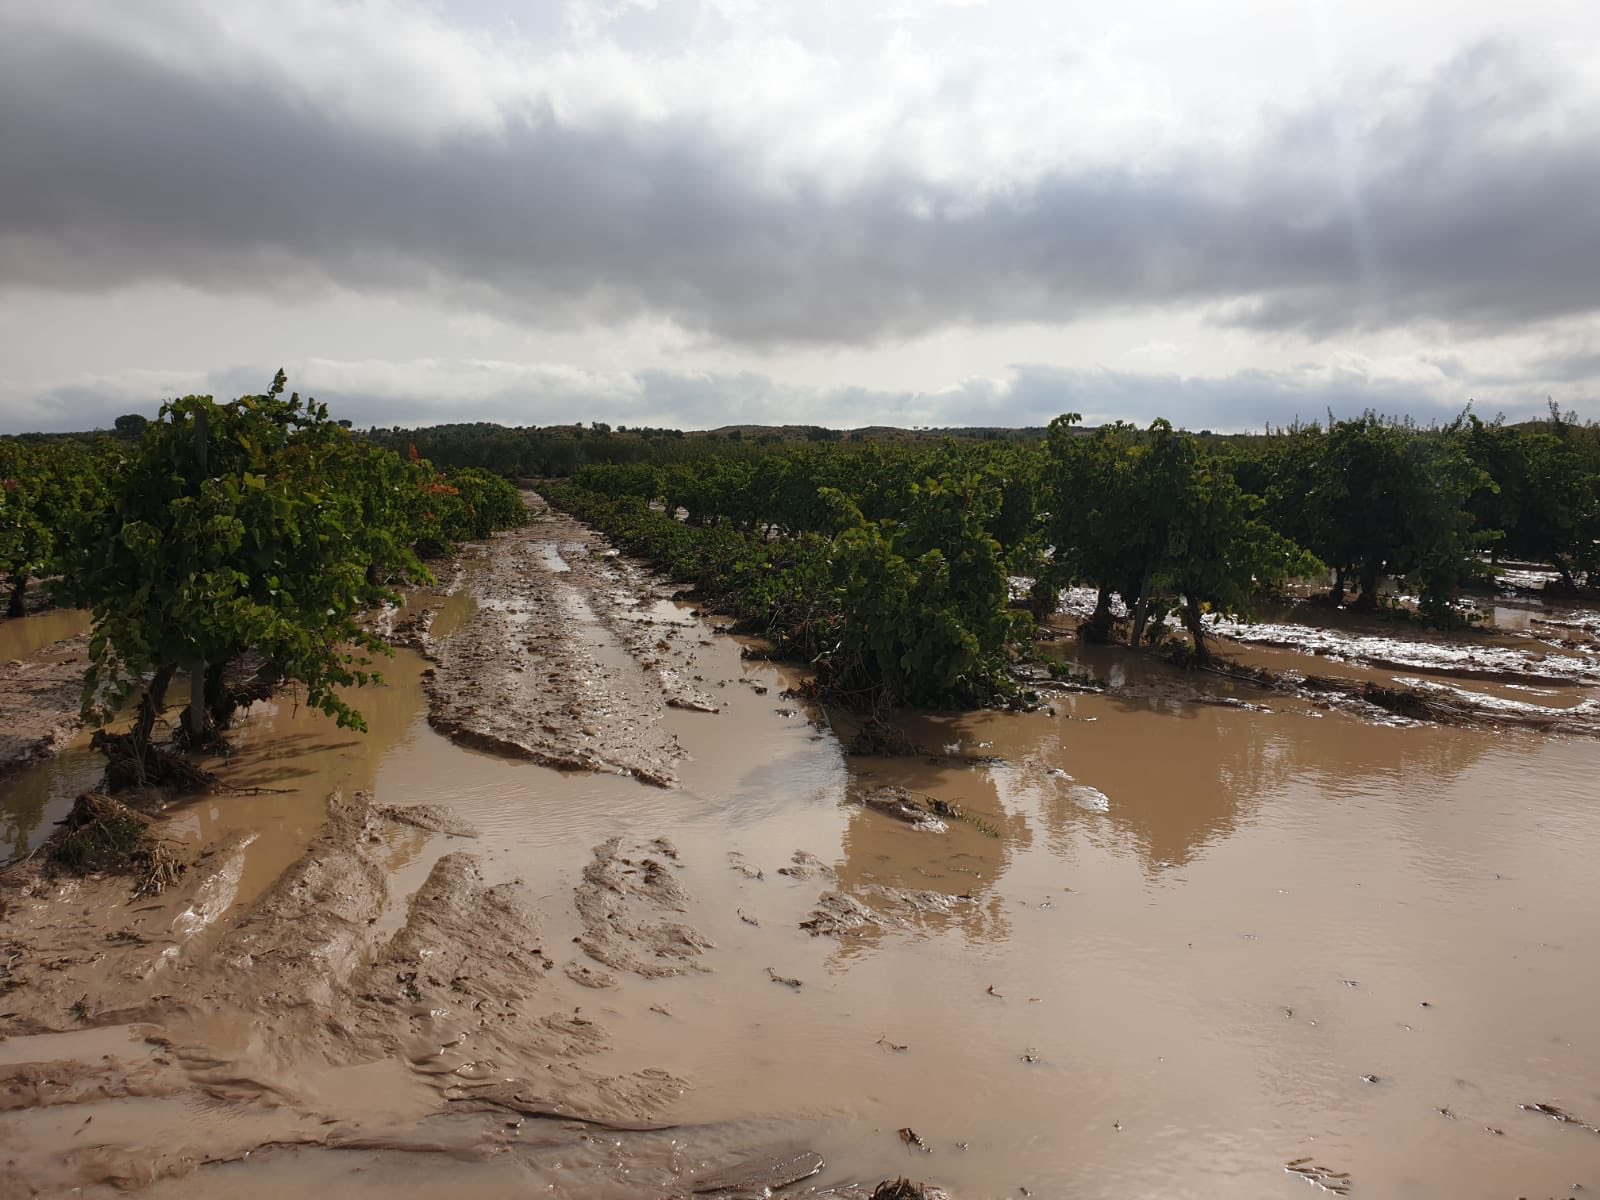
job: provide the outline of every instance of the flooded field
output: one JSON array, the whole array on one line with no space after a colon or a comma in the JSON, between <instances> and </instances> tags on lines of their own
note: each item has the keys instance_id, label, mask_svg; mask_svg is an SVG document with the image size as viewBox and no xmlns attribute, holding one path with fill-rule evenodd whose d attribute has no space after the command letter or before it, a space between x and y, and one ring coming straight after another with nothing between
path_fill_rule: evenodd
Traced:
<instances>
[{"instance_id":1,"label":"flooded field","mask_svg":"<svg viewBox=\"0 0 1600 1200\"><path fill-rule=\"evenodd\" d=\"M851 757L825 715L782 695L792 678L679 604L623 592L566 604L569 636L594 674L568 702L599 771L564 771L459 745L429 724L429 689L448 687L449 646L485 614L519 629L548 597L451 603L417 651L399 650L382 690L359 696L372 732L351 735L285 697L252 709L219 773L230 786L287 792L202 798L173 812L170 834L228 859L194 895L130 903L68 936L44 917L73 896L31 893L0 923L0 963L51 943L64 962L0 996L13 1036L0 1044L0 1196L115 1184L162 1196L433 1195L619 1197L707 1194L713 1168L777 1145L815 1150L827 1166L788 1192L910 1175L965 1197L1579 1196L1600 1186L1600 1028L1592 1018L1600 971L1600 817L1595 793L1600 741L1378 720L1066 639L1050 648L1109 689L1056 696L1043 712L904 717L900 730L927 752L910 757ZM419 938L418 913L456 914L459 933L418 953L533 958L527 1027L460 1018L420 991L403 1038L364 1025L377 1003L360 991L396 980L321 960L320 975L358 977L348 998L317 985L253 1031L246 991L289 986L259 939L293 897L275 885L323 832L332 791L429 814L384 822L357 812L367 876L306 876L306 895L342 917L324 940ZM1310 630L1338 653L1284 638L1225 648L1240 663L1444 679L1452 686L1564 710L1594 704L1599 675L1589 646L1480 642L1441 675L1435 638L1364 654L1358 635ZM36 844L94 772L86 750L75 748L0 782L0 818L14 853ZM507 1073L632 1128L438 1112L460 1089ZM580 587L592 551L553 534L527 557L560 588ZM944 803L947 818L917 827L860 801L889 785ZM60 1099L47 1080L111 1055L125 1085ZM623 684L650 740L606 738L603 713ZM129 921L149 952L120 960L105 943ZM475 881L428 905L468 850ZM676 787L640 782L634 762L669 763ZM470 698L453 695L448 733L475 718ZM524 895L538 922L481 899ZM186 979L210 998L172 1003ZM682 685L714 704L672 704Z\"/></svg>"}]
</instances>

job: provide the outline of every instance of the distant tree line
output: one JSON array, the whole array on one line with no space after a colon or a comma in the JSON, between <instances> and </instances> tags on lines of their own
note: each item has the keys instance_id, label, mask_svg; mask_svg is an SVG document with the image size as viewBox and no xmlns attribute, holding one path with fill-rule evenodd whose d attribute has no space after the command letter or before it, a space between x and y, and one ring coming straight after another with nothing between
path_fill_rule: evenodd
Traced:
<instances>
[{"instance_id":1,"label":"distant tree line","mask_svg":"<svg viewBox=\"0 0 1600 1200\"><path fill-rule=\"evenodd\" d=\"M1099 599L1084 636L1139 644L1166 638L1169 617L1189 633L1192 656L1209 657L1207 613L1249 616L1262 597L1281 593L1291 580L1329 577L1324 601L1370 611L1394 605L1384 588L1393 579L1417 594L1416 616L1440 626L1467 621L1461 588L1490 581L1502 556L1550 564L1566 588L1591 591L1600 578L1600 431L1551 409L1550 419L1513 426L1471 415L1428 428L1375 415L1294 426L1251 437L1202 438L1158 420L1144 430L1121 423L1085 431L1069 413L1052 424L1040 440L787 444L755 457L728 445L693 462L589 464L550 492L554 499L683 579L721 597L748 625L766 633L782 651L813 661L826 689L879 703L964 704L1007 695L1006 657L1026 632L1010 608L1011 580L1030 577L1035 615L1053 611L1061 588L1088 585Z\"/></svg>"}]
</instances>

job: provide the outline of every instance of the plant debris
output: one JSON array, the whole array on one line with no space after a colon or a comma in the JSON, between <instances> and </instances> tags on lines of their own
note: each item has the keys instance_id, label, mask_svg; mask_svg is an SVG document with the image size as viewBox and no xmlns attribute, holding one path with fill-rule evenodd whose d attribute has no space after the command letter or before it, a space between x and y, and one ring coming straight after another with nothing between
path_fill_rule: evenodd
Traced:
<instances>
[{"instance_id":1,"label":"plant debris","mask_svg":"<svg viewBox=\"0 0 1600 1200\"><path fill-rule=\"evenodd\" d=\"M1600 1128L1582 1120L1552 1104L1537 1102L1533 1103L1521 1103L1517 1106L1522 1110L1547 1117L1560 1123L1573 1125L1593 1134L1600 1135Z\"/></svg>"},{"instance_id":2,"label":"plant debris","mask_svg":"<svg viewBox=\"0 0 1600 1200\"><path fill-rule=\"evenodd\" d=\"M1285 1171L1304 1180L1326 1192L1338 1195L1348 1195L1351 1187L1349 1172L1336 1172L1324 1166L1314 1165L1312 1157L1303 1157L1291 1161L1284 1166Z\"/></svg>"},{"instance_id":3,"label":"plant debris","mask_svg":"<svg viewBox=\"0 0 1600 1200\"><path fill-rule=\"evenodd\" d=\"M90 792L80 796L48 845L47 858L54 866L80 874L132 874L135 879L134 897L157 895L179 878L186 866L175 854L173 843L152 833L152 819L103 794Z\"/></svg>"},{"instance_id":4,"label":"plant debris","mask_svg":"<svg viewBox=\"0 0 1600 1200\"><path fill-rule=\"evenodd\" d=\"M933 1152L925 1140L910 1127L902 1127L898 1132L898 1136L905 1145L919 1149L926 1153Z\"/></svg>"},{"instance_id":5,"label":"plant debris","mask_svg":"<svg viewBox=\"0 0 1600 1200\"><path fill-rule=\"evenodd\" d=\"M131 733L114 734L99 729L91 736L91 747L107 756L105 787L114 792L149 786L161 786L180 792L207 791L217 786L220 780L214 775L196 766L181 756L151 744L140 747Z\"/></svg>"}]
</instances>

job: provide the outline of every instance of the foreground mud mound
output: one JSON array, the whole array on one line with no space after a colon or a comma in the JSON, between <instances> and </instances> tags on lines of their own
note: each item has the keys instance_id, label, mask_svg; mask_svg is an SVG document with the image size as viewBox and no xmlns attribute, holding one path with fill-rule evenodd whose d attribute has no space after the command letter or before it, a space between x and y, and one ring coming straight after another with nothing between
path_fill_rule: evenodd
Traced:
<instances>
[{"instance_id":1,"label":"foreground mud mound","mask_svg":"<svg viewBox=\"0 0 1600 1200\"><path fill-rule=\"evenodd\" d=\"M548 1117L614 1128L636 1128L684 1087L663 1071L603 1072L586 1061L609 1044L600 1025L558 1005L546 979L554 964L542 947L540 917L521 883L487 884L476 856L456 849L442 854L415 895L397 904L383 859L386 826L441 825L437 813L378 808L365 798L333 798L326 827L302 858L225 931L217 919L228 907L242 845L219 845L158 902L130 907L125 877L66 879L30 862L7 879L11 904L0 925L2 1032L13 1039L0 1063L0 1110L26 1114L22 1153L17 1177L50 1184L135 1186L274 1145L422 1147L438 1141L437 1122L453 1123L450 1138L469 1143L505 1123L481 1116ZM222 1108L175 1126L171 1107L125 1105L102 1137L53 1141L61 1123L40 1122L41 1113L121 1098L245 1105L249 1120ZM85 1054L82 1039L95 1039L111 1053ZM476 1123L464 1131L453 1126L474 1113ZM447 836L468 834L457 822Z\"/></svg>"},{"instance_id":2,"label":"foreground mud mound","mask_svg":"<svg viewBox=\"0 0 1600 1200\"><path fill-rule=\"evenodd\" d=\"M464 744L557 767L628 774L661 787L674 784L683 749L660 724L668 706L715 713L718 706L694 679L698 627L655 612L661 598L649 578L622 560L585 526L547 509L530 493L526 496L536 515L527 526L499 536L490 554L464 580L477 609L458 631L427 648L437 667L427 686L431 720L436 728Z\"/></svg>"},{"instance_id":3,"label":"foreground mud mound","mask_svg":"<svg viewBox=\"0 0 1600 1200\"><path fill-rule=\"evenodd\" d=\"M585 928L577 943L591 959L608 967L648 978L664 978L707 969L699 962L703 950L714 948L713 943L694 929L668 915L687 911L688 898L667 862L677 860L677 850L661 839L624 857L621 838L612 838L598 846L575 892L575 905ZM568 970L574 978L590 986L609 986L610 978L580 965Z\"/></svg>"},{"instance_id":4,"label":"foreground mud mound","mask_svg":"<svg viewBox=\"0 0 1600 1200\"><path fill-rule=\"evenodd\" d=\"M872 1186L817 1187L823 1157L794 1139L794 1126L754 1120L680 1126L661 1119L687 1085L660 1068L603 1069L599 1054L612 1046L604 1028L553 987L543 917L523 883L487 881L470 827L434 806L385 806L333 796L325 826L300 859L250 905L232 904L247 838L216 845L158 899L130 902L127 878L54 875L41 861L13 868L4 879L9 906L0 916L0 1163L0 1197L140 1192L165 1197L281 1195L311 1186L314 1194L397 1197L441 1195L463 1187L483 1197L537 1194L632 1197L872 1196ZM710 942L676 917L692 909L675 846L663 838L631 844L613 838L597 847L573 894L582 951L609 970L653 979L697 970ZM397 831L433 830L437 855L413 895L396 895L388 846ZM590 974L615 978L571 960L567 975Z\"/></svg>"}]
</instances>

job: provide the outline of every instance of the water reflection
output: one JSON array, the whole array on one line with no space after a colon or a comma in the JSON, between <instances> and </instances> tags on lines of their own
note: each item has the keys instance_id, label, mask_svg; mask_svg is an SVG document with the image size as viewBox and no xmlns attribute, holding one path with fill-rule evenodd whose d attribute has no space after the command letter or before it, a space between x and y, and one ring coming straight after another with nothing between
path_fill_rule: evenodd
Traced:
<instances>
[{"instance_id":1,"label":"water reflection","mask_svg":"<svg viewBox=\"0 0 1600 1200\"><path fill-rule=\"evenodd\" d=\"M90 750L85 735L59 754L0 780L0 856L9 859L23 856L43 842L67 813L78 796L96 786L104 772L104 760L98 753Z\"/></svg>"},{"instance_id":2,"label":"water reflection","mask_svg":"<svg viewBox=\"0 0 1600 1200\"><path fill-rule=\"evenodd\" d=\"M993 889L1013 859L1033 845L1033 835L1027 814L1003 804L989 767L926 759L854 757L848 760L850 778L845 792L848 815L835 868L840 890L872 909L891 928L909 928L930 934L954 929L975 942L992 942L1009 937L1009 920ZM954 805L969 819L947 818L945 833L924 831L858 803L859 796L891 782L920 796ZM843 944L846 957L882 937L882 928L870 928ZM928 729L912 735L925 741Z\"/></svg>"}]
</instances>

